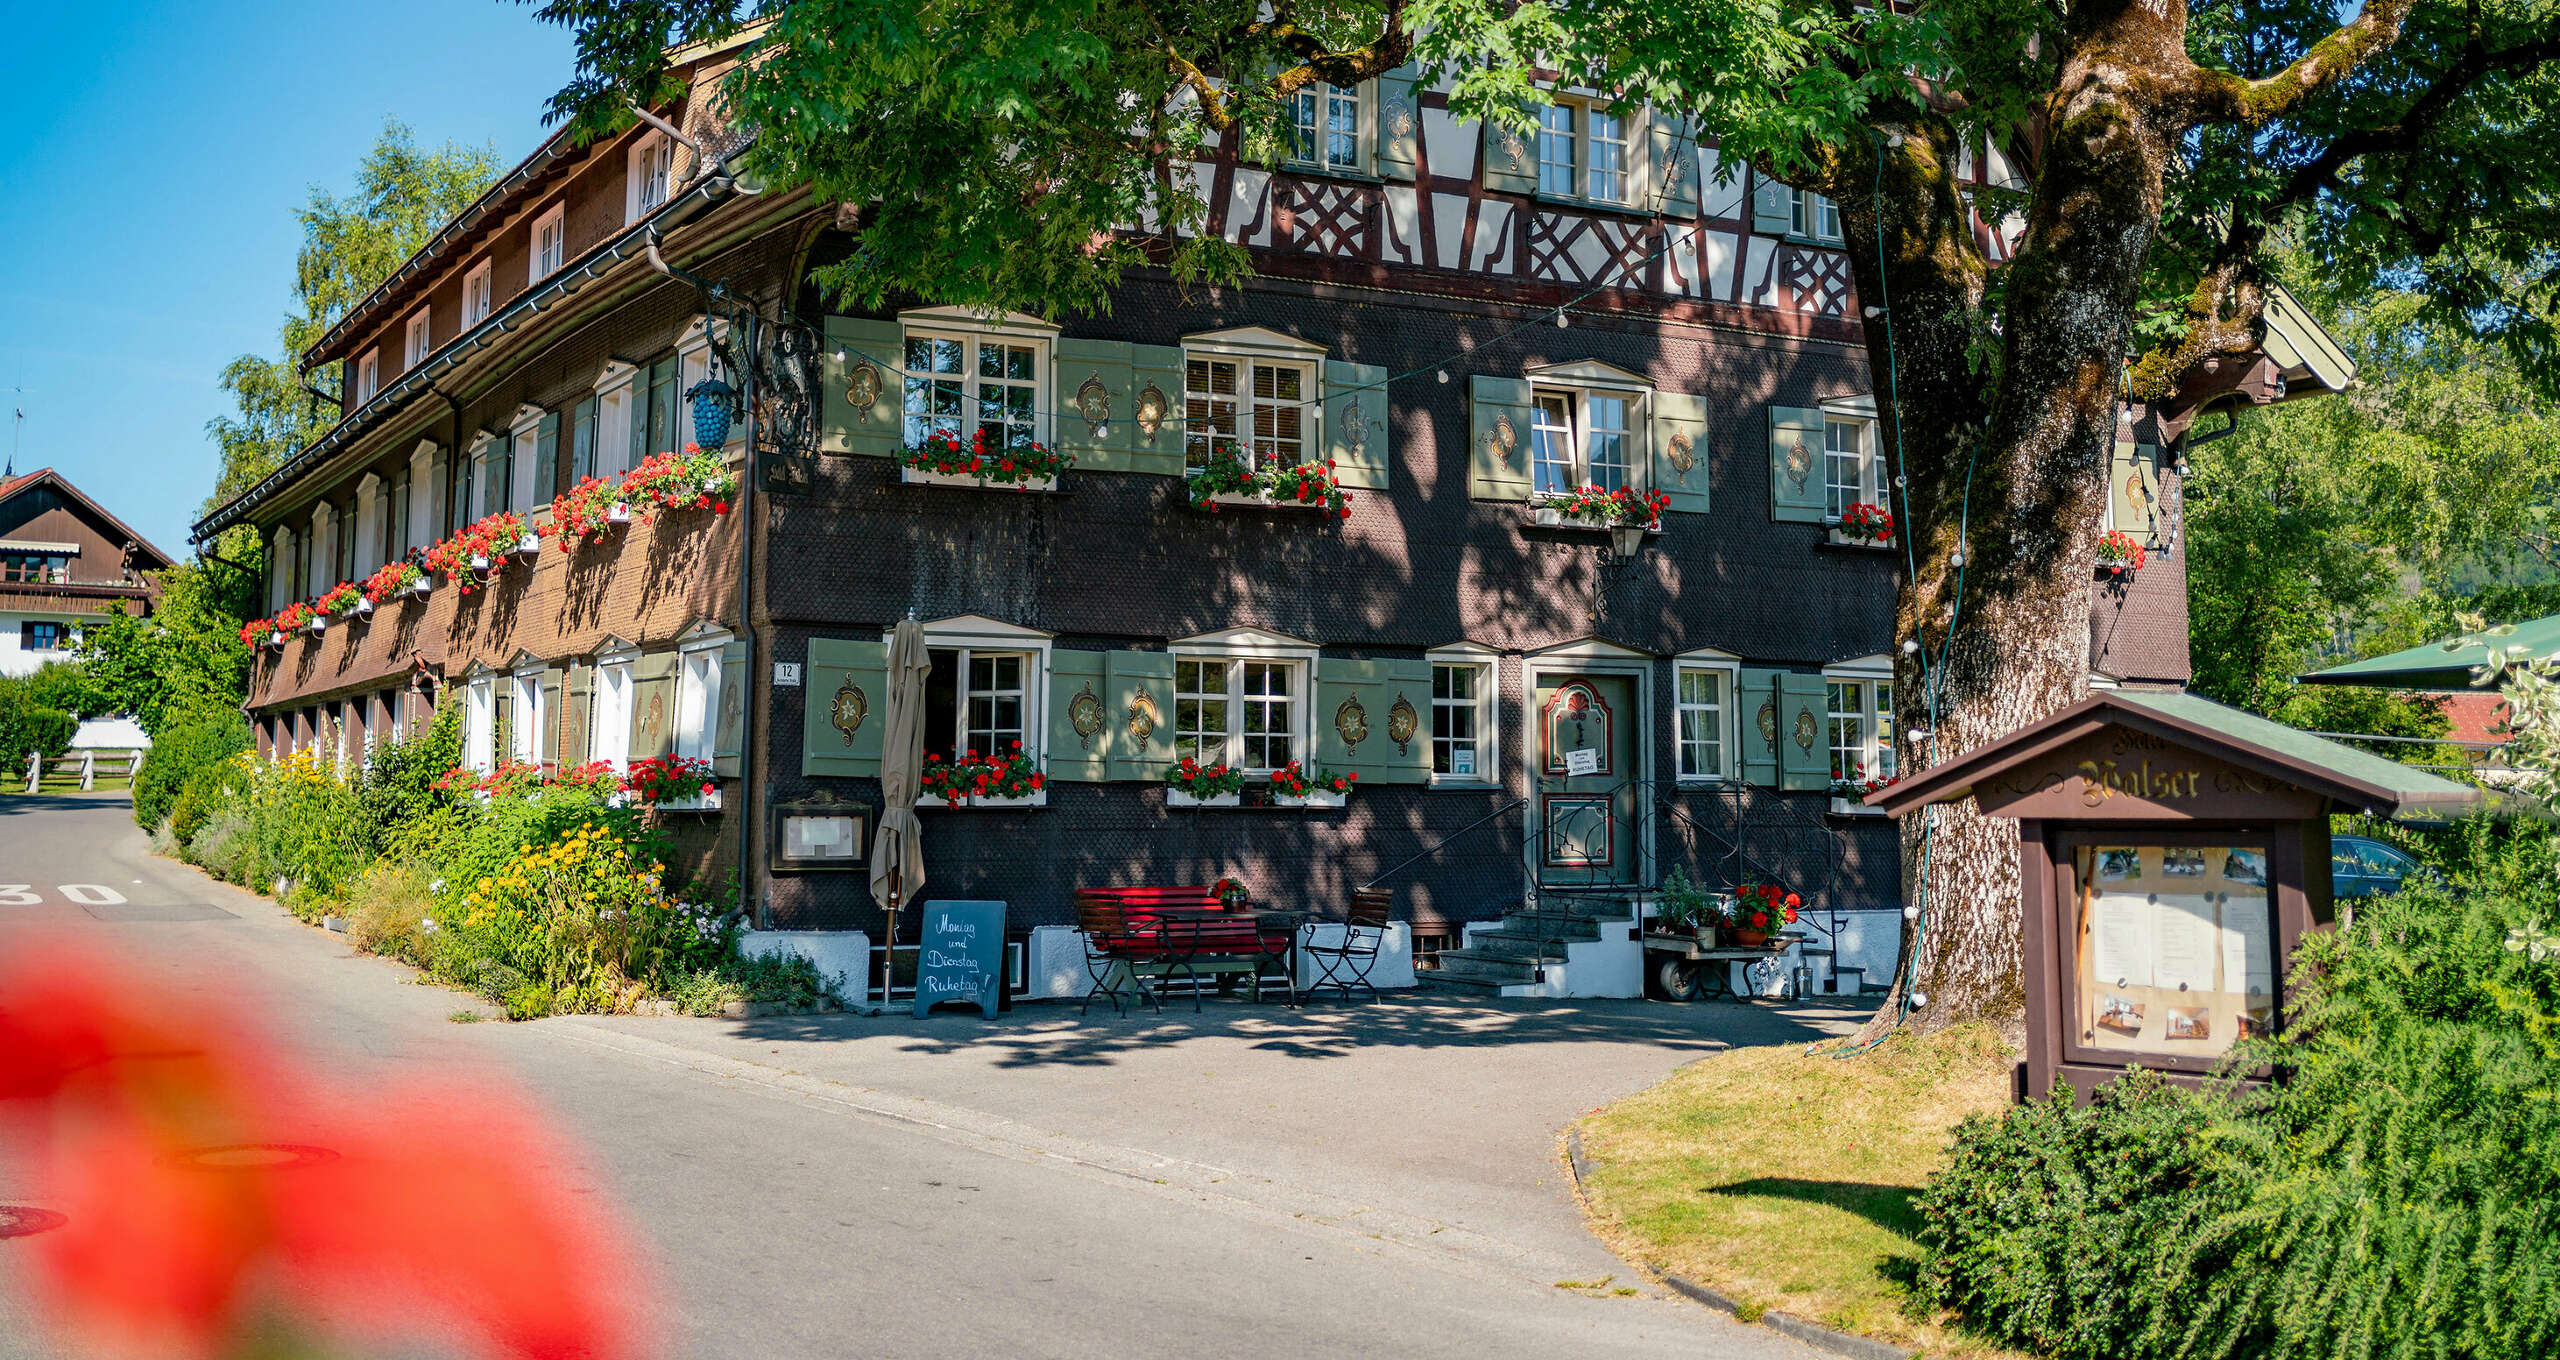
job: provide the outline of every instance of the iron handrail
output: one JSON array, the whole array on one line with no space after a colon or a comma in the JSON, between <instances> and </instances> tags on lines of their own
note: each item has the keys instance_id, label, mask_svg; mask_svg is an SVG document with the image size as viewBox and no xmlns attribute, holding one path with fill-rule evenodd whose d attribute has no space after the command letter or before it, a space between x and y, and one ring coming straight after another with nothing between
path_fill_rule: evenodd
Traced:
<instances>
[{"instance_id":1,"label":"iron handrail","mask_svg":"<svg viewBox=\"0 0 2560 1360\"><path fill-rule=\"evenodd\" d=\"M1481 817L1449 833L1431 845L1380 872L1367 882L1358 886L1354 891L1365 891L1415 863L1434 855L1459 838L1508 813L1523 808L1529 800L1524 796L1513 799Z\"/></svg>"}]
</instances>

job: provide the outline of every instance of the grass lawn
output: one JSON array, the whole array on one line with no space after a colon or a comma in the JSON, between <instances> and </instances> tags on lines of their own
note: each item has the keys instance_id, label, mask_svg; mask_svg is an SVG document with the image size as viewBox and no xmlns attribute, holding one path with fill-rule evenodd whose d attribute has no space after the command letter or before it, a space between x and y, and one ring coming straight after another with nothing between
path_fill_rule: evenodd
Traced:
<instances>
[{"instance_id":1,"label":"grass lawn","mask_svg":"<svg viewBox=\"0 0 2560 1360\"><path fill-rule=\"evenodd\" d=\"M1585 1154L1595 1166L1584 1187L1595 1229L1619 1254L1741 1300L1748 1314L1772 1308L1939 1356L1993 1357L2013 1355L1934 1319L1905 1313L1911 1267L1917 1261L1911 1195L1940 1164L1953 1127L1965 1114L2006 1105L2012 1058L1994 1031L1969 1025L1922 1038L1902 1035L1857 1058L1807 1057L1803 1045L1737 1049L1697 1061L1657 1086L1587 1116L1578 1124Z\"/></svg>"}]
</instances>

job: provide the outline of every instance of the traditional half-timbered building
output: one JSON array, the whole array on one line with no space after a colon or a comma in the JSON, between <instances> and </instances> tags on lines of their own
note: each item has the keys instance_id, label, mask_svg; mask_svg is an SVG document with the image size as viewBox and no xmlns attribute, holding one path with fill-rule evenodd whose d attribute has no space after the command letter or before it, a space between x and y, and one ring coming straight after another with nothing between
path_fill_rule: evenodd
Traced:
<instances>
[{"instance_id":1,"label":"traditional half-timbered building","mask_svg":"<svg viewBox=\"0 0 2560 1360\"><path fill-rule=\"evenodd\" d=\"M911 615L928 634L927 751L1021 752L1045 777L1038 791L925 813L926 895L1005 899L1015 929L1065 922L1075 886L1243 878L1263 900L1331 909L1374 882L1451 979L1507 988L1620 989L1625 979L1568 981L1567 936L1458 938L1531 900L1625 903L1678 869L1714 885L1753 875L1801 883L1823 909L1873 915L1860 948L1889 961L1900 922L1895 835L1832 784L1894 771L1889 655L1897 549L1843 530L1852 507L1887 503L1890 480L1836 208L1718 157L1676 125L1566 96L1531 136L1464 122L1402 75L1305 96L1296 156L1268 167L1217 152L1195 167L1213 230L1252 249L1251 279L1210 289L1134 273L1103 316L978 316L925 299L865 316L834 311L808 275L849 248L829 205L740 183L726 162L753 140L707 97L736 52L689 53L693 97L625 135L582 148L556 136L443 230L303 357L342 372L344 418L285 467L196 526L199 539L247 523L266 537L278 609L510 510L540 529L570 487L688 443L697 386L722 378L748 395L723 453L745 482L737 513L676 509L518 560L502 550L483 588L435 587L264 649L249 702L267 750L394 736L435 702L461 702L474 763L698 756L715 766L716 805L663 812L701 863L739 869L743 904L764 928L880 931L882 920L827 808L877 813L885 637ZM2125 683L2184 680L2184 590L2173 556L2093 596L2093 664ZM2165 555L2175 541L2176 476L2127 427L2113 519ZM1028 486L911 466L907 449L983 436L999 451L1040 443L1075 462ZM1213 470L1329 466L1348 507L1254 494L1194 497ZM1662 497L1658 526L1619 536L1556 512L1578 487ZM1167 782L1182 757L1242 768L1243 793L1194 799ZM1348 796L1270 797L1268 774L1358 774Z\"/></svg>"}]
</instances>

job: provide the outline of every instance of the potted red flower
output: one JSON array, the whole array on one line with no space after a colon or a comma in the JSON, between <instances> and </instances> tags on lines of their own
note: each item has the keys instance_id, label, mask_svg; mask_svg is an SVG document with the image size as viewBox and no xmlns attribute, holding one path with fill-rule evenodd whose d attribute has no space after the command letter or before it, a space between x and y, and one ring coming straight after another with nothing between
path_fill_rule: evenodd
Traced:
<instances>
[{"instance_id":1,"label":"potted red flower","mask_svg":"<svg viewBox=\"0 0 2560 1360\"><path fill-rule=\"evenodd\" d=\"M1736 943L1743 947L1756 948L1766 944L1769 936L1796 920L1801 901L1798 895L1776 884L1746 881L1738 887L1729 928Z\"/></svg>"},{"instance_id":2,"label":"potted red flower","mask_svg":"<svg viewBox=\"0 0 2560 1360\"><path fill-rule=\"evenodd\" d=\"M2096 554L2098 567L2112 575L2125 575L2137 572L2145 565L2147 554L2141 543L2123 530L2111 530L2098 540Z\"/></svg>"},{"instance_id":3,"label":"potted red flower","mask_svg":"<svg viewBox=\"0 0 2560 1360\"><path fill-rule=\"evenodd\" d=\"M1638 526L1650 530L1660 528L1660 517L1670 501L1665 492L1644 493L1627 486L1610 492L1585 485L1567 495L1545 497L1533 505L1533 520L1541 526L1556 527L1568 522L1597 527Z\"/></svg>"},{"instance_id":4,"label":"potted red flower","mask_svg":"<svg viewBox=\"0 0 2560 1360\"><path fill-rule=\"evenodd\" d=\"M718 454L703 453L698 446L688 445L682 454L663 452L650 455L623 477L619 499L632 505L655 506L665 510L702 509L725 515L738 486L737 478ZM644 522L651 518L644 512Z\"/></svg>"},{"instance_id":5,"label":"potted red flower","mask_svg":"<svg viewBox=\"0 0 2560 1360\"><path fill-rule=\"evenodd\" d=\"M567 554L580 543L599 543L612 528L629 522L632 514L618 484L591 476L582 478L571 488L554 499L550 529L560 551Z\"/></svg>"},{"instance_id":6,"label":"potted red flower","mask_svg":"<svg viewBox=\"0 0 2560 1360\"><path fill-rule=\"evenodd\" d=\"M1853 541L1871 544L1889 542L1893 537L1895 525L1892 514L1881 506L1858 501L1848 506L1839 518L1837 527L1843 536Z\"/></svg>"},{"instance_id":7,"label":"potted red flower","mask_svg":"<svg viewBox=\"0 0 2560 1360\"><path fill-rule=\"evenodd\" d=\"M389 603L394 597L406 593L417 593L417 586L429 579L417 563L404 559L379 567L365 582L361 590L368 607Z\"/></svg>"},{"instance_id":8,"label":"potted red flower","mask_svg":"<svg viewBox=\"0 0 2560 1360\"><path fill-rule=\"evenodd\" d=\"M712 768L708 762L676 754L630 762L623 779L624 790L633 800L645 804L680 802L701 798L706 806L717 806L710 801L717 796L717 785L711 781Z\"/></svg>"},{"instance_id":9,"label":"potted red flower","mask_svg":"<svg viewBox=\"0 0 2560 1360\"><path fill-rule=\"evenodd\" d=\"M1244 782L1243 772L1223 763L1204 765L1192 757L1184 757L1168 767L1166 779L1171 793L1198 805L1232 806L1236 803Z\"/></svg>"},{"instance_id":10,"label":"potted red flower","mask_svg":"<svg viewBox=\"0 0 2560 1360\"><path fill-rule=\"evenodd\" d=\"M955 761L936 753L927 753L919 782L920 791L956 808L984 799L1022 800L1032 797L1045 787L1045 776L1017 740L1006 752L986 756L972 749Z\"/></svg>"}]
</instances>

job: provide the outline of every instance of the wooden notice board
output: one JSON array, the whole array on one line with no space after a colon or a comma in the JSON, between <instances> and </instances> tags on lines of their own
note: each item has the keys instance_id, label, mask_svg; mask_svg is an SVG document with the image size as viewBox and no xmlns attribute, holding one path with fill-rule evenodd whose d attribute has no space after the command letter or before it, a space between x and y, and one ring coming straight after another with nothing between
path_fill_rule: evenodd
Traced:
<instances>
[{"instance_id":1,"label":"wooden notice board","mask_svg":"<svg viewBox=\"0 0 2560 1360\"><path fill-rule=\"evenodd\" d=\"M990 1020L997 1015L1003 989L1005 903L1001 901L935 900L923 903L915 984L914 1015L922 1019L935 1004L954 1002L976 1004Z\"/></svg>"}]
</instances>

